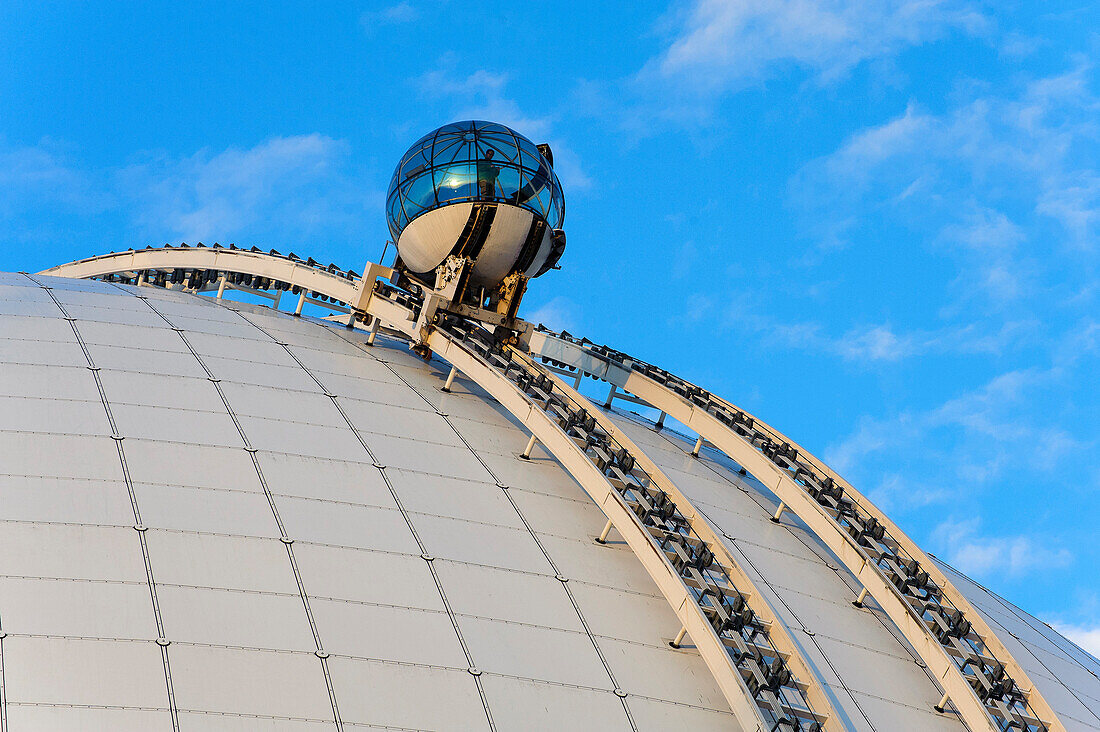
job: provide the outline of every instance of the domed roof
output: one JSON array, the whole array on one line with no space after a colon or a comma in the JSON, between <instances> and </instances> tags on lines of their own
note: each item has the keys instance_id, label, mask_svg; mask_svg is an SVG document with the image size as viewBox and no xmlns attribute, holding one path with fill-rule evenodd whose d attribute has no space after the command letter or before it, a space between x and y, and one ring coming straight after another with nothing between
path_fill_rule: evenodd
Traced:
<instances>
[{"instance_id":1,"label":"domed roof","mask_svg":"<svg viewBox=\"0 0 1100 732\"><path fill-rule=\"evenodd\" d=\"M10 729L163 730L481 729L740 730L740 726L697 649L669 647L683 624L621 536L596 544L607 517L558 461L540 447L521 460L529 434L504 408L465 376L441 392L450 367L439 359L426 363L383 335L368 349L364 334L327 322L157 288L0 273L0 713ZM612 409L610 416L706 516L729 551L742 559L834 699L839 729L965 732L958 716L933 710L942 694L927 667L878 605L852 606L862 587L810 528L788 516L774 524L778 500L767 487L709 446L693 456L691 440L631 414ZM1072 729L1100 730L1100 662L1024 612L944 566Z\"/></svg>"},{"instance_id":2,"label":"domed roof","mask_svg":"<svg viewBox=\"0 0 1100 732\"><path fill-rule=\"evenodd\" d=\"M394 242L408 223L424 213L449 204L473 201L493 201L517 205L531 211L544 220L550 229L560 229L564 220L564 196L546 146L547 156L530 139L499 123L474 120L446 124L427 134L411 146L401 159L390 182L387 198L387 222Z\"/></svg>"}]
</instances>

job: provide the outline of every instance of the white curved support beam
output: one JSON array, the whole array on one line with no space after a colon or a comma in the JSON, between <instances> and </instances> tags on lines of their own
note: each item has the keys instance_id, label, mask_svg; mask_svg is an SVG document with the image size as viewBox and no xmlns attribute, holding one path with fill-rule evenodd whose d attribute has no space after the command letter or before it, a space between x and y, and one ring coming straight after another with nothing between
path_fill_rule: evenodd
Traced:
<instances>
[{"instance_id":1,"label":"white curved support beam","mask_svg":"<svg viewBox=\"0 0 1100 732\"><path fill-rule=\"evenodd\" d=\"M937 678L971 730L1002 731L1014 712L1003 708L995 714L979 698L948 649L932 633L928 625L852 536L786 471L715 416L654 379L592 351L585 346L544 332L535 332L530 339L532 353L569 365L626 391L684 424L746 469L769 488L789 510L800 518L850 570L882 607ZM711 400L754 420L756 427L770 434L775 442L789 444L818 471L844 488L844 494L885 528L885 534L908 556L916 560L949 601L972 625L972 631L1025 695L1034 717L1026 720L1035 729L1065 732L1063 724L1024 670L977 611L930 558L881 511L833 471L777 431L725 401L708 394Z\"/></svg>"},{"instance_id":2,"label":"white curved support beam","mask_svg":"<svg viewBox=\"0 0 1100 732\"><path fill-rule=\"evenodd\" d=\"M261 252L209 247L166 247L154 249L132 250L84 259L50 268L38 274L76 278L92 278L121 273L173 269L207 270L242 273L288 283L309 291L320 293L360 309L361 285L365 278L352 280L298 260Z\"/></svg>"}]
</instances>

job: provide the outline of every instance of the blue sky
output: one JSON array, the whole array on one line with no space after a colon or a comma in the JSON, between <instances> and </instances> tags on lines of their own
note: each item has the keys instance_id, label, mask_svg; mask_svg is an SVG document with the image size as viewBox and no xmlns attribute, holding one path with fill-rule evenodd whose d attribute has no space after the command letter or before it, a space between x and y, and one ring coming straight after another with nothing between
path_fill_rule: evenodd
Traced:
<instances>
[{"instance_id":1,"label":"blue sky","mask_svg":"<svg viewBox=\"0 0 1100 732\"><path fill-rule=\"evenodd\" d=\"M524 314L654 361L741 404L827 459L928 549L1100 652L1100 280L1100 69L1100 8L1089 2L972 2L964 0L704 0L623 4L409 0L397 4L163 3L89 5L6 1L0 10L0 268L31 271L103 251L168 242L230 242L289 250L356 268L383 249L385 189L398 157L418 136L447 121L474 117L499 121L553 147L566 195L569 245L560 270L531 283Z\"/></svg>"}]
</instances>

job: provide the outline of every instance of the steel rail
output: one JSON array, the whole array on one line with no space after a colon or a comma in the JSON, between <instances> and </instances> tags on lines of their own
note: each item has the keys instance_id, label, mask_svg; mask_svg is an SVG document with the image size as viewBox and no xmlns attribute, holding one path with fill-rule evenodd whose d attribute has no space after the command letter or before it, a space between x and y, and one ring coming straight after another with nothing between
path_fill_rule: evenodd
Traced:
<instances>
[{"instance_id":1,"label":"steel rail","mask_svg":"<svg viewBox=\"0 0 1100 732\"><path fill-rule=\"evenodd\" d=\"M741 465L774 492L781 502L780 514L789 509L836 554L893 621L942 685L946 697L936 707L940 709L949 697L972 730L1064 731L1058 716L989 625L932 560L879 509L823 463L781 433L729 403L658 368L605 347L541 330L531 336L531 352L557 366L565 365L606 382L681 422Z\"/></svg>"}]
</instances>

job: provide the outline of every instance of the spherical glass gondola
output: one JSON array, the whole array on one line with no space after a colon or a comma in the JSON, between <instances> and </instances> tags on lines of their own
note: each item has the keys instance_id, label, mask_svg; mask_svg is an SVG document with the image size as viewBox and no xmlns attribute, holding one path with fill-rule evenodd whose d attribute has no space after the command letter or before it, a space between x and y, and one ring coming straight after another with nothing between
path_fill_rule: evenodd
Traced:
<instances>
[{"instance_id":1,"label":"spherical glass gondola","mask_svg":"<svg viewBox=\"0 0 1100 732\"><path fill-rule=\"evenodd\" d=\"M445 125L424 136L409 148L395 170L387 194L387 223L395 243L408 224L424 214L448 205L465 202L493 202L522 207L539 216L550 230L561 229L564 218L564 197L560 183L552 168L552 163L528 138L501 124L482 121L463 121Z\"/></svg>"}]
</instances>

